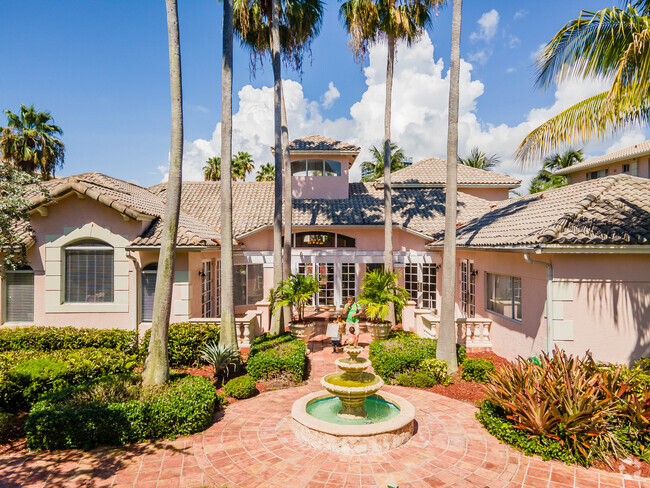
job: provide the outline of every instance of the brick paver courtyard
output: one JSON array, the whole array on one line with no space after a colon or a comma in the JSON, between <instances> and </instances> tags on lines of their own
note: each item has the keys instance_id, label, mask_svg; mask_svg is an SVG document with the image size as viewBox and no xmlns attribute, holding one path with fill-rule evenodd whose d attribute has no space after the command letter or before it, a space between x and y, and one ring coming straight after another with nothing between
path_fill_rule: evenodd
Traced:
<instances>
[{"instance_id":1,"label":"brick paver courtyard","mask_svg":"<svg viewBox=\"0 0 650 488\"><path fill-rule=\"evenodd\" d=\"M173 441L137 445L116 449L101 449L86 453L75 451L48 453L13 454L0 457L0 487L101 487L169 488L210 486L288 488L386 487L390 485L404 488L450 486L461 488L477 487L590 488L650 488L650 480L608 473L600 470L577 468L526 456L494 439L483 429L474 416L476 408L472 405L420 390L389 386L384 389L408 399L416 408L417 432L409 442L396 450L381 454L358 456L339 455L315 450L297 441L291 430L290 410L293 401L309 392L320 389L319 380L325 374L335 370L330 346L319 337L311 342L311 372L308 385L290 389L266 392L254 398L234 403L219 413L217 421L202 434ZM369 339L362 335L362 343Z\"/></svg>"}]
</instances>

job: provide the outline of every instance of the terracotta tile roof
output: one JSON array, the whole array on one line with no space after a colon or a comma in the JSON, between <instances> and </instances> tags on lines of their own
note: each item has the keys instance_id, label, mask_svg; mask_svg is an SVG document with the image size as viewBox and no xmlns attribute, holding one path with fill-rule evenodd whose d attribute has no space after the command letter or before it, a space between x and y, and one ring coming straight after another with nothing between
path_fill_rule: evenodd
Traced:
<instances>
[{"instance_id":1,"label":"terracotta tile roof","mask_svg":"<svg viewBox=\"0 0 650 488\"><path fill-rule=\"evenodd\" d=\"M429 158L420 161L412 165L392 173L391 177L392 185L397 186L405 185L412 186L444 186L446 182L446 161L438 158ZM521 180L497 173L483 170L459 164L458 167L458 184L460 187L477 186L486 186L512 188L520 186ZM383 183L383 177L376 181L380 187Z\"/></svg>"},{"instance_id":2,"label":"terracotta tile roof","mask_svg":"<svg viewBox=\"0 0 650 488\"><path fill-rule=\"evenodd\" d=\"M468 246L511 246L545 244L626 244L645 245L650 244L650 180L626 175L614 175L501 202L483 215L458 228L457 245ZM444 236L440 233L435 236L433 245L440 245Z\"/></svg>"},{"instance_id":3,"label":"terracotta tile roof","mask_svg":"<svg viewBox=\"0 0 650 488\"><path fill-rule=\"evenodd\" d=\"M293 226L366 225L383 225L383 190L377 190L372 183L351 183L349 199L294 199ZM445 191L436 188L414 189L395 189L393 200L394 224L430 236L444 228ZM233 182L233 232L236 239L252 231L271 226L273 222L274 182ZM220 182L187 182L183 183L182 207L184 211L216 229L220 229ZM482 214L489 209L489 202L466 194L460 194L458 208L459 222L465 222ZM164 189L159 187L155 190L164 193Z\"/></svg>"},{"instance_id":4,"label":"terracotta tile roof","mask_svg":"<svg viewBox=\"0 0 650 488\"><path fill-rule=\"evenodd\" d=\"M54 199L72 191L76 192L101 203L133 219L148 220L152 222L142 235L138 236L131 244L138 245L146 245L155 246L160 244L165 203L163 198L140 186L98 173L85 173L78 175L62 178L57 178L43 183L50 197ZM177 245L217 245L219 238L219 234L203 222L181 211L179 218L179 227ZM27 195L35 208L47 202L47 198L38 192L32 192Z\"/></svg>"},{"instance_id":5,"label":"terracotta tile roof","mask_svg":"<svg viewBox=\"0 0 650 488\"><path fill-rule=\"evenodd\" d=\"M338 141L320 136L316 135L312 135L290 141L289 146L289 151L341 151L360 152L360 147L342 141Z\"/></svg>"},{"instance_id":6,"label":"terracotta tile roof","mask_svg":"<svg viewBox=\"0 0 650 488\"><path fill-rule=\"evenodd\" d=\"M575 164L567 168L555 171L555 174L564 175L587 169L592 168L609 163L621 160L630 159L642 155L650 153L650 140L648 140L643 142L603 155L589 159L580 163Z\"/></svg>"}]
</instances>

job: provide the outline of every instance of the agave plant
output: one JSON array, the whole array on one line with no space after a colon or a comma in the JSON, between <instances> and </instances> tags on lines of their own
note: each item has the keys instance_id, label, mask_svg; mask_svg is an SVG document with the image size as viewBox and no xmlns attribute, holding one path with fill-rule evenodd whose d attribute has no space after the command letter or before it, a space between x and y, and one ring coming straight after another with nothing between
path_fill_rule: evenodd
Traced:
<instances>
[{"instance_id":1,"label":"agave plant","mask_svg":"<svg viewBox=\"0 0 650 488\"><path fill-rule=\"evenodd\" d=\"M200 350L201 358L214 367L214 378L218 380L229 374L232 368L233 373L241 363L241 357L239 351L231 345L219 344L215 341L204 345Z\"/></svg>"},{"instance_id":2,"label":"agave plant","mask_svg":"<svg viewBox=\"0 0 650 488\"><path fill-rule=\"evenodd\" d=\"M305 307L311 300L314 294L318 293L320 289L318 282L313 276L307 276L300 274L291 274L271 295L270 300L273 304L273 312L276 313L280 308L289 307L293 310L295 309L298 323L304 322L304 311Z\"/></svg>"},{"instance_id":3,"label":"agave plant","mask_svg":"<svg viewBox=\"0 0 650 488\"><path fill-rule=\"evenodd\" d=\"M399 273L386 271L378 269L373 271L366 273L362 281L362 291L358 299L359 304L365 308L365 313L369 320L376 323L385 322L388 317L391 303L394 305L397 318L401 315L401 311L406 304L408 299L408 293L406 289L398 285Z\"/></svg>"}]
</instances>

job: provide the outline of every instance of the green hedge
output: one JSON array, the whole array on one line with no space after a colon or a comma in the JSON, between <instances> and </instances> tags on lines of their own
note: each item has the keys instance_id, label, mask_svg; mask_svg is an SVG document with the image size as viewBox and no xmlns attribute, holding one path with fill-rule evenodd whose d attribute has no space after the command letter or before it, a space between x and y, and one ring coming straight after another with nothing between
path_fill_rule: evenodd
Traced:
<instances>
[{"instance_id":1,"label":"green hedge","mask_svg":"<svg viewBox=\"0 0 650 488\"><path fill-rule=\"evenodd\" d=\"M8 441L9 433L11 429L13 423L14 415L10 413L0 411L0 443L4 443Z\"/></svg>"},{"instance_id":2,"label":"green hedge","mask_svg":"<svg viewBox=\"0 0 650 488\"><path fill-rule=\"evenodd\" d=\"M255 380L248 375L241 376L232 379L224 386L224 394L226 396L238 399L244 399L252 397L257 392Z\"/></svg>"},{"instance_id":3,"label":"green hedge","mask_svg":"<svg viewBox=\"0 0 650 488\"><path fill-rule=\"evenodd\" d=\"M107 375L125 373L133 369L136 364L135 358L119 350L100 348L89 348L74 350L38 351L12 351L0 354L0 410L13 411L25 410L44 395L51 393Z\"/></svg>"},{"instance_id":4,"label":"green hedge","mask_svg":"<svg viewBox=\"0 0 650 488\"><path fill-rule=\"evenodd\" d=\"M135 331L119 329L103 329L68 327L52 327L30 326L32 327L8 328L0 328L0 352L26 350L52 351L66 349L102 348L108 348L122 351L132 354L136 353L136 343L137 336Z\"/></svg>"},{"instance_id":5,"label":"green hedge","mask_svg":"<svg viewBox=\"0 0 650 488\"><path fill-rule=\"evenodd\" d=\"M219 327L214 324L192 323L174 323L169 326L168 346L169 354L169 364L173 367L196 366L201 364L201 355L200 350L206 343L219 341ZM148 352L150 337L150 330L147 330L144 336L141 347L141 355L143 361Z\"/></svg>"},{"instance_id":6,"label":"green hedge","mask_svg":"<svg viewBox=\"0 0 650 488\"><path fill-rule=\"evenodd\" d=\"M487 383L489 380L489 373L495 372L495 367L493 362L489 360L481 358L468 358L463 361L461 376L465 381L473 381L483 383Z\"/></svg>"},{"instance_id":7,"label":"green hedge","mask_svg":"<svg viewBox=\"0 0 650 488\"><path fill-rule=\"evenodd\" d=\"M253 344L246 365L247 372L255 380L269 379L282 377L292 381L299 382L303 381L306 363L306 346L301 340L292 340L290 335L283 335L279 336L268 336Z\"/></svg>"},{"instance_id":8,"label":"green hedge","mask_svg":"<svg viewBox=\"0 0 650 488\"><path fill-rule=\"evenodd\" d=\"M388 384L400 374L420 370L422 362L427 359L436 357L437 340L417 337L409 334L400 334L386 340L372 342L369 347L369 357L372 362L374 371ZM465 347L457 345L457 354L459 365L466 357Z\"/></svg>"},{"instance_id":9,"label":"green hedge","mask_svg":"<svg viewBox=\"0 0 650 488\"><path fill-rule=\"evenodd\" d=\"M251 346L248 356L250 358L254 356L260 352L273 348L280 344L295 341L289 332L276 335L270 335L266 334L255 338Z\"/></svg>"},{"instance_id":10,"label":"green hedge","mask_svg":"<svg viewBox=\"0 0 650 488\"><path fill-rule=\"evenodd\" d=\"M402 386L410 387L427 388L434 386L441 382L436 378L427 373L420 371L412 371L411 373L400 373L392 383Z\"/></svg>"},{"instance_id":11,"label":"green hedge","mask_svg":"<svg viewBox=\"0 0 650 488\"><path fill-rule=\"evenodd\" d=\"M142 388L137 375L117 377L113 376L58 393L36 404L30 412L25 428L27 435L27 448L35 450L47 450L80 448L85 450L104 445L119 445L189 435L207 428L212 422L217 397L214 387L208 379L196 376L172 377L172 381L158 388Z\"/></svg>"}]
</instances>

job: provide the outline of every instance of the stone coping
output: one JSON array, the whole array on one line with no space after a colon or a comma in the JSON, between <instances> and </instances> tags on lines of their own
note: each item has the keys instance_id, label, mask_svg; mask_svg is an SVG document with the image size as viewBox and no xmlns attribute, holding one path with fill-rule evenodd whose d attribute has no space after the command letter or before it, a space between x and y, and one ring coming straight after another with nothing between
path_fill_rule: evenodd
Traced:
<instances>
[{"instance_id":1,"label":"stone coping","mask_svg":"<svg viewBox=\"0 0 650 488\"><path fill-rule=\"evenodd\" d=\"M306 411L307 405L314 401L335 396L326 391L319 391L304 396L295 401L292 407L291 414L294 420L300 424L312 430L341 437L366 437L400 430L414 421L415 417L415 409L411 403L399 396L385 392L375 395L398 406L401 411L398 415L387 421L375 424L353 425L342 425L326 422L309 415Z\"/></svg>"}]
</instances>

